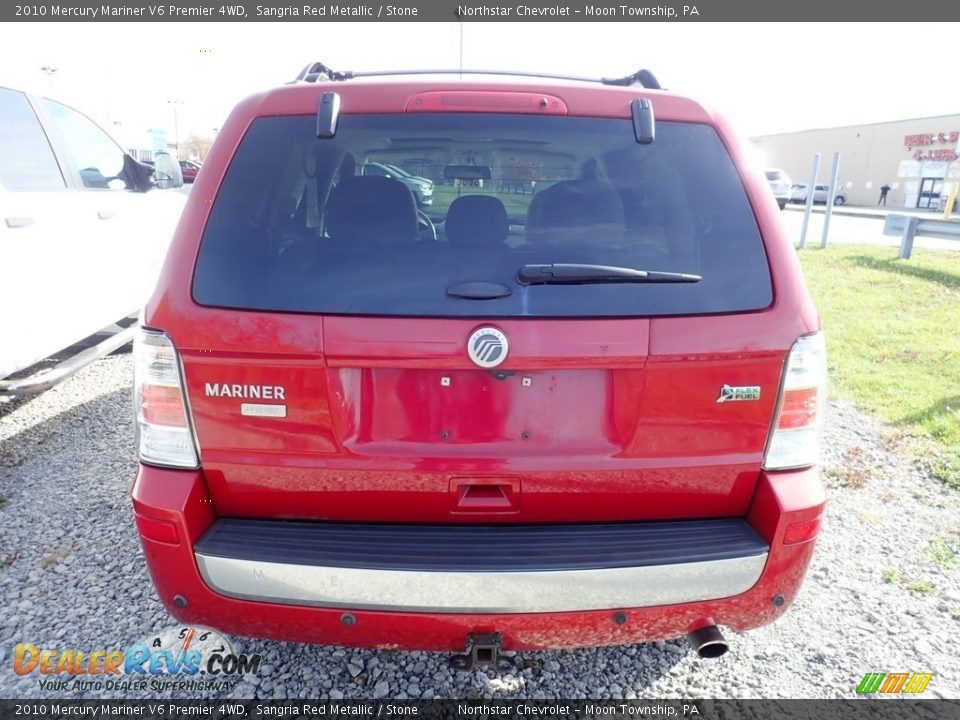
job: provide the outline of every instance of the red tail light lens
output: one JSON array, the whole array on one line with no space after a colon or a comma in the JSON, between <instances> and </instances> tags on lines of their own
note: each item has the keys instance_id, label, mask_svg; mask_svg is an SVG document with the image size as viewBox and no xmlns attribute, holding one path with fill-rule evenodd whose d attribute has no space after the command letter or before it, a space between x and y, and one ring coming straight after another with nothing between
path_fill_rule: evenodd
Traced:
<instances>
[{"instance_id":1,"label":"red tail light lens","mask_svg":"<svg viewBox=\"0 0 960 720\"><path fill-rule=\"evenodd\" d=\"M140 398L141 414L144 422L153 425L176 426L186 426L186 420L180 388L154 385L144 385Z\"/></svg>"},{"instance_id":2,"label":"red tail light lens","mask_svg":"<svg viewBox=\"0 0 960 720\"><path fill-rule=\"evenodd\" d=\"M801 389L785 390L783 394L777 426L777 430L784 430L795 429L809 426L815 423L817 418L819 399L819 388L802 388Z\"/></svg>"},{"instance_id":3,"label":"red tail light lens","mask_svg":"<svg viewBox=\"0 0 960 720\"><path fill-rule=\"evenodd\" d=\"M169 467L194 468L199 466L198 454L187 409L178 354L169 338L162 332L140 329L134 343L135 386L134 391L138 453L141 461Z\"/></svg>"},{"instance_id":4,"label":"red tail light lens","mask_svg":"<svg viewBox=\"0 0 960 720\"><path fill-rule=\"evenodd\" d=\"M786 363L777 413L765 455L764 469L775 470L806 467L816 464L819 458L820 438L825 408L827 371L825 339L822 331L798 338L792 348Z\"/></svg>"}]
</instances>

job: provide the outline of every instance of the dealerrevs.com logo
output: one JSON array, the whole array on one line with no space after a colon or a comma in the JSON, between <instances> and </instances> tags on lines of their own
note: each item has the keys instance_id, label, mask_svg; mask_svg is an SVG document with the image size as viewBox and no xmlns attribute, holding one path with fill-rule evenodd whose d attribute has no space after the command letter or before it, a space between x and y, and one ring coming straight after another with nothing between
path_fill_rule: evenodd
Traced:
<instances>
[{"instance_id":1,"label":"dealerrevs.com logo","mask_svg":"<svg viewBox=\"0 0 960 720\"><path fill-rule=\"evenodd\" d=\"M44 649L32 643L20 643L14 648L13 669L17 675L38 674L40 688L44 690L156 690L176 689L199 690L230 690L244 674L258 674L261 659L260 655L236 654L227 640L213 630L189 626L178 626L147 637L126 649Z\"/></svg>"}]
</instances>

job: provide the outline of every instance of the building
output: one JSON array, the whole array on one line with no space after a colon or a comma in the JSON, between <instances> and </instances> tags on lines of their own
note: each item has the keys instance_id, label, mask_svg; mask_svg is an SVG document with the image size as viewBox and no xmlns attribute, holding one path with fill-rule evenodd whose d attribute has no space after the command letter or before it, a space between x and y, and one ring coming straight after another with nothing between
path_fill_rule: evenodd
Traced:
<instances>
[{"instance_id":1,"label":"building","mask_svg":"<svg viewBox=\"0 0 960 720\"><path fill-rule=\"evenodd\" d=\"M887 204L894 207L936 209L942 206L951 190L951 183L960 181L960 114L760 136L751 140L766 159L768 166L782 169L797 183L808 183L812 171L813 155L820 152L821 158L818 183L829 183L833 153L840 152L839 180L838 187L843 188L848 203L856 205L877 205L883 184L890 187Z\"/></svg>"},{"instance_id":2,"label":"building","mask_svg":"<svg viewBox=\"0 0 960 720\"><path fill-rule=\"evenodd\" d=\"M151 128L145 131L127 132L121 139L121 143L133 158L142 161L153 161L156 153L167 152L175 155L175 144L168 141L165 130Z\"/></svg>"}]
</instances>

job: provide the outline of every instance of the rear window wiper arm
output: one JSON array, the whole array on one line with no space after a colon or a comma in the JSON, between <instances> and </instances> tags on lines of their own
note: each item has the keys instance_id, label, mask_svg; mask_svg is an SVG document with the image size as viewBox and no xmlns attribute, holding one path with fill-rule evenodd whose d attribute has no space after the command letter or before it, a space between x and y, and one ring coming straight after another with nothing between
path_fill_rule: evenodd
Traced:
<instances>
[{"instance_id":1,"label":"rear window wiper arm","mask_svg":"<svg viewBox=\"0 0 960 720\"><path fill-rule=\"evenodd\" d=\"M517 282L522 285L551 284L628 283L694 283L702 280L702 276L696 274L643 270L627 267L574 263L554 263L552 264L527 264L522 266L517 273Z\"/></svg>"}]
</instances>

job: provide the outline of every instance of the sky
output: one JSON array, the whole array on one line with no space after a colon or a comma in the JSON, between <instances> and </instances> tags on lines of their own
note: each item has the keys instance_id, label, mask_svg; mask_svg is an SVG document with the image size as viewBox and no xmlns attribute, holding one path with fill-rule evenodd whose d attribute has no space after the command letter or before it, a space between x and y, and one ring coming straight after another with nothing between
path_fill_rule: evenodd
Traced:
<instances>
[{"instance_id":1,"label":"sky","mask_svg":"<svg viewBox=\"0 0 960 720\"><path fill-rule=\"evenodd\" d=\"M960 112L955 63L947 50L956 41L958 24L864 23L463 23L463 67L467 68L523 70L586 76L624 76L644 67L653 70L664 87L692 96L720 110L743 136L956 113ZM335 69L363 70L459 67L461 29L459 23L124 23L7 23L0 46L0 84L54 97L90 115L122 141L153 127L165 128L172 139L175 124L181 140L191 133L211 136L240 98L290 80L309 62L318 60ZM57 68L51 76L41 71L43 66Z\"/></svg>"}]
</instances>

